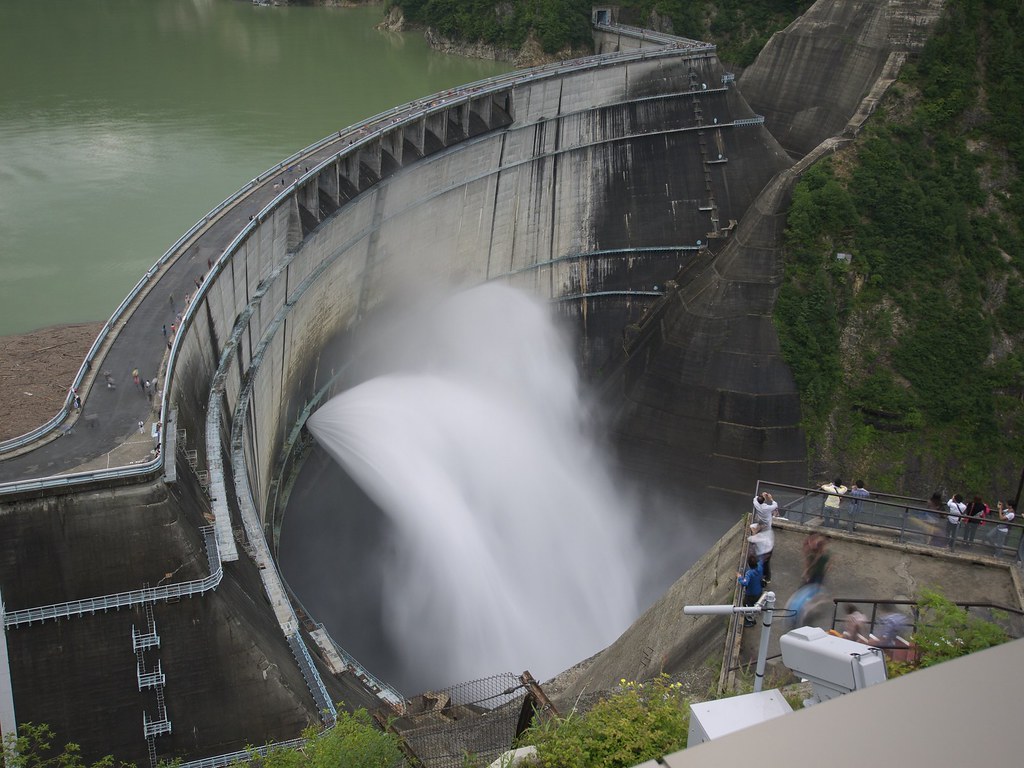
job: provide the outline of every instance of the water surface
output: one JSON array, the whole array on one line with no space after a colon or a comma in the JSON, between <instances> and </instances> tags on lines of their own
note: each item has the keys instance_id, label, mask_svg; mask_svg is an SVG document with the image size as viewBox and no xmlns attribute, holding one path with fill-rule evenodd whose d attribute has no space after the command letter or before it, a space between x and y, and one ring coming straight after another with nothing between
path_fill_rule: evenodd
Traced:
<instances>
[{"instance_id":1,"label":"water surface","mask_svg":"<svg viewBox=\"0 0 1024 768\"><path fill-rule=\"evenodd\" d=\"M235 0L8 0L0 4L0 195L0 336L60 323L105 320L143 274L178 237L209 210L262 171L327 134L409 100L509 70L506 65L431 52L419 33L385 33L374 28L383 16L383 8L257 7Z\"/></svg>"}]
</instances>

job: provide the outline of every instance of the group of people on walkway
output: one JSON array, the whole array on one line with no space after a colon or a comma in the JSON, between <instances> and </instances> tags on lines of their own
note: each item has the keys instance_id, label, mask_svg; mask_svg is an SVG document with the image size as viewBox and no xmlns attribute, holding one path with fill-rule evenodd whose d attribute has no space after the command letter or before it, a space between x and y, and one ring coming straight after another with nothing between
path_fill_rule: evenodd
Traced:
<instances>
[{"instance_id":1,"label":"group of people on walkway","mask_svg":"<svg viewBox=\"0 0 1024 768\"><path fill-rule=\"evenodd\" d=\"M779 505L768 491L753 497L753 520L748 538L748 551L745 571L737 573L737 581L743 588L743 604L746 608L755 606L771 582L771 562L775 541L773 521L779 514ZM802 559L801 586L793 594L786 606L799 622L822 592L831 561L827 537L814 531L806 537L802 546ZM744 613L744 626L751 627L757 624L753 613Z\"/></svg>"},{"instance_id":2,"label":"group of people on walkway","mask_svg":"<svg viewBox=\"0 0 1024 768\"><path fill-rule=\"evenodd\" d=\"M1012 504L1000 500L994 513L980 495L974 495L969 502L960 494L955 494L945 502L937 491L928 502L928 509L938 518L945 522L945 532L937 531L930 541L932 545L954 549L958 540L965 548L973 548L979 529L987 523L995 523L984 535L985 542L996 554L1004 548L1010 531L1010 524L1016 517ZM872 495L865 487L863 480L857 480L849 489L840 478L835 479L820 486L822 527L855 531L864 511L864 502Z\"/></svg>"},{"instance_id":3,"label":"group of people on walkway","mask_svg":"<svg viewBox=\"0 0 1024 768\"><path fill-rule=\"evenodd\" d=\"M955 546L959 535L965 548L973 547L978 531L992 515L992 510L980 495L974 495L970 502L966 502L960 493L955 494L945 502L944 509L940 506L941 496L936 492L930 501L930 508L945 515L945 532L944 543L951 551ZM998 520L991 520L994 524L985 535L985 541L995 552L999 552L1005 544L1010 530L1009 525L1016 517L1015 511L1012 505L999 499L997 503L996 516Z\"/></svg>"}]
</instances>

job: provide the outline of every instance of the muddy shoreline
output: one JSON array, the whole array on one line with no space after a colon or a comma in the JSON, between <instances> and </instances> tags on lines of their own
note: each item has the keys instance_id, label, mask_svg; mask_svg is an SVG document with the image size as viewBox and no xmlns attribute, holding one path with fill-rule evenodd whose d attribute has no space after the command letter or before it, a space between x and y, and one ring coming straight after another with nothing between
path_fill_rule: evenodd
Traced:
<instances>
[{"instance_id":1,"label":"muddy shoreline","mask_svg":"<svg viewBox=\"0 0 1024 768\"><path fill-rule=\"evenodd\" d=\"M87 353L103 326L103 322L51 326L22 334L0 336L0 440L10 439L30 431L46 422L60 410L73 380Z\"/></svg>"}]
</instances>

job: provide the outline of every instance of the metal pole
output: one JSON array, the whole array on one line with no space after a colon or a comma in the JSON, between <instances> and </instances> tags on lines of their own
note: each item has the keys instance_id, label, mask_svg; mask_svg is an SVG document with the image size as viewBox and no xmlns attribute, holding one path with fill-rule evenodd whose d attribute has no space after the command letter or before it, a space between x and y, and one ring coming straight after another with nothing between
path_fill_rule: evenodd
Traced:
<instances>
[{"instance_id":1,"label":"metal pole","mask_svg":"<svg viewBox=\"0 0 1024 768\"><path fill-rule=\"evenodd\" d=\"M775 592L769 591L763 595L764 605L762 611L763 618L754 683L754 693L762 690L769 640L775 602Z\"/></svg>"},{"instance_id":2,"label":"metal pole","mask_svg":"<svg viewBox=\"0 0 1024 768\"><path fill-rule=\"evenodd\" d=\"M754 606L712 605L708 606L690 605L684 606L683 611L684 615L726 615L739 614L743 615L761 613L763 617L762 627L759 645L754 687L755 692L761 692L766 663L770 632L776 596L773 591L765 591Z\"/></svg>"}]
</instances>

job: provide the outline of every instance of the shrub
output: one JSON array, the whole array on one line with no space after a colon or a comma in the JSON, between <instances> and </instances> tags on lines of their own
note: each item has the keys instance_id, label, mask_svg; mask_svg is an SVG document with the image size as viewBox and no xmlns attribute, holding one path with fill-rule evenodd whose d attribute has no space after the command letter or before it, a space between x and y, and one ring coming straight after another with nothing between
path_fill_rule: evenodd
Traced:
<instances>
[{"instance_id":1,"label":"shrub","mask_svg":"<svg viewBox=\"0 0 1024 768\"><path fill-rule=\"evenodd\" d=\"M522 745L533 744L537 749L539 763L546 768L627 768L684 748L687 740L688 714L679 683L671 683L666 675L643 683L621 681L621 689L609 698L602 700L585 714L575 714L531 727L519 738Z\"/></svg>"}]
</instances>

